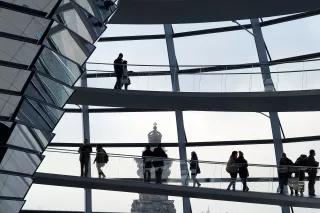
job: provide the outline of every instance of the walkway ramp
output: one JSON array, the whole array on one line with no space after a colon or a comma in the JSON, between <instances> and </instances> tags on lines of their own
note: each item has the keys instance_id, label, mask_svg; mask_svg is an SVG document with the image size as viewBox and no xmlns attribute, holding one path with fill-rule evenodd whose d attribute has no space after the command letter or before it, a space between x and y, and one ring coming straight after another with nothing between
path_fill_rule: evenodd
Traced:
<instances>
[{"instance_id":1,"label":"walkway ramp","mask_svg":"<svg viewBox=\"0 0 320 213\"><path fill-rule=\"evenodd\" d=\"M171 111L181 110L182 111L224 111L247 112L281 112L304 111L320 111L320 90L285 91L281 92L245 92L223 93L184 92L141 91L135 90L126 91L109 89L77 87L75 91L67 103L72 104L102 106L131 108L148 109L155 109Z\"/></svg>"},{"instance_id":2,"label":"walkway ramp","mask_svg":"<svg viewBox=\"0 0 320 213\"><path fill-rule=\"evenodd\" d=\"M316 0L303 1L299 0L264 0L262 1L252 0L182 0L119 0L117 13L112 17L110 22L113 24L164 24L187 23L226 21L255 18L275 16L301 12L314 10L320 8L320 1Z\"/></svg>"},{"instance_id":3,"label":"walkway ramp","mask_svg":"<svg viewBox=\"0 0 320 213\"><path fill-rule=\"evenodd\" d=\"M42 173L36 173L34 176L34 183L48 185L82 188L88 188L100 190L120 191L122 192L141 193L154 194L195 198L206 199L252 203L273 205L288 206L312 208L320 208L320 203L318 198L312 198L289 196L277 194L267 193L251 192L229 191L217 189L203 188L197 188L182 186L169 185L149 183L145 183L141 181L118 180L112 179L107 179L87 178L72 176Z\"/></svg>"}]
</instances>

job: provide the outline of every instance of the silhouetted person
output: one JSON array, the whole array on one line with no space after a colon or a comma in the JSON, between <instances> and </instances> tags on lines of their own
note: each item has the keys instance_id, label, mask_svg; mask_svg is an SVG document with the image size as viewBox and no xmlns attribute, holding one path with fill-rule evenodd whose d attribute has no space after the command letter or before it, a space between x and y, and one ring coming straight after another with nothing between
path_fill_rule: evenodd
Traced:
<instances>
[{"instance_id":1,"label":"silhouetted person","mask_svg":"<svg viewBox=\"0 0 320 213\"><path fill-rule=\"evenodd\" d=\"M81 172L81 177L87 177L88 175L89 166L90 160L90 154L92 151L92 149L90 145L85 144L80 146L78 151L80 155L79 160L80 160Z\"/></svg>"},{"instance_id":2,"label":"silhouetted person","mask_svg":"<svg viewBox=\"0 0 320 213\"><path fill-rule=\"evenodd\" d=\"M285 153L282 153L282 156L279 163L278 174L279 178L279 182L280 194L283 194L284 192L284 187L288 185L288 181L289 177L291 177L292 172L290 167L294 165L292 161L288 158L287 157ZM293 190L294 189L290 188L291 192L291 194L293 194Z\"/></svg>"},{"instance_id":3,"label":"silhouetted person","mask_svg":"<svg viewBox=\"0 0 320 213\"><path fill-rule=\"evenodd\" d=\"M305 169L306 163L307 155L303 154L301 154L295 162L295 166L297 166L295 170L296 170L295 174L295 178L298 178L298 181L304 181L305 177ZM300 190L300 194L302 197L304 190L304 185L302 185ZM295 193L295 195L298 195L298 191L296 188Z\"/></svg>"},{"instance_id":4,"label":"silhouetted person","mask_svg":"<svg viewBox=\"0 0 320 213\"><path fill-rule=\"evenodd\" d=\"M107 154L105 150L103 149L101 145L98 145L96 149L96 157L93 163L96 163L96 165L98 173L99 178L103 177L104 179L105 177L105 175L103 171L102 172L102 167L104 167L106 163L107 163L109 159Z\"/></svg>"},{"instance_id":5,"label":"silhouetted person","mask_svg":"<svg viewBox=\"0 0 320 213\"><path fill-rule=\"evenodd\" d=\"M128 88L128 87L131 83L130 79L128 75L127 65L127 61L125 59L123 62L123 71L121 85L122 83L121 88L123 84L125 88L126 91Z\"/></svg>"},{"instance_id":6,"label":"silhouetted person","mask_svg":"<svg viewBox=\"0 0 320 213\"><path fill-rule=\"evenodd\" d=\"M195 151L191 152L190 168L192 180L193 180L193 186L194 188L196 183L197 184L199 188L201 186L200 182L197 179L197 174L200 174L201 171L200 170L198 159L197 155Z\"/></svg>"},{"instance_id":7,"label":"silhouetted person","mask_svg":"<svg viewBox=\"0 0 320 213\"><path fill-rule=\"evenodd\" d=\"M152 161L153 153L150 148L150 145L147 145L145 150L142 152L143 166L144 181L146 182L150 182L151 178Z\"/></svg>"},{"instance_id":8,"label":"silhouetted person","mask_svg":"<svg viewBox=\"0 0 320 213\"><path fill-rule=\"evenodd\" d=\"M164 163L164 159L168 158L167 157L167 155L161 147L161 144L158 144L157 148L154 149L153 154L154 158L153 160L153 164L155 168L155 171L156 183L161 183L162 181L162 175Z\"/></svg>"},{"instance_id":9,"label":"silhouetted person","mask_svg":"<svg viewBox=\"0 0 320 213\"><path fill-rule=\"evenodd\" d=\"M236 161L238 168L238 172L242 182L243 186L243 191L249 191L249 189L247 185L247 179L249 175L248 169L248 165L247 161L244 157L243 152L239 151L239 155Z\"/></svg>"},{"instance_id":10,"label":"silhouetted person","mask_svg":"<svg viewBox=\"0 0 320 213\"><path fill-rule=\"evenodd\" d=\"M237 156L237 151L233 151L227 163L226 170L230 175L231 176L231 180L227 188L229 191L232 186L232 190L235 191L236 180L237 176L238 168L236 164Z\"/></svg>"},{"instance_id":11,"label":"silhouetted person","mask_svg":"<svg viewBox=\"0 0 320 213\"><path fill-rule=\"evenodd\" d=\"M315 187L314 189L316 178L317 172L317 168L319 165L319 161L318 163L315 159L315 154L316 156L315 150L310 150L309 153L309 155L306 160L306 164L308 167L312 167L313 168L308 168L307 171L309 180L308 184L309 196L315 196Z\"/></svg>"},{"instance_id":12,"label":"silhouetted person","mask_svg":"<svg viewBox=\"0 0 320 213\"><path fill-rule=\"evenodd\" d=\"M120 53L117 59L114 60L114 69L116 77L116 82L114 88L115 89L119 89L120 91L121 87L121 83L123 72L123 55L124 54Z\"/></svg>"}]
</instances>

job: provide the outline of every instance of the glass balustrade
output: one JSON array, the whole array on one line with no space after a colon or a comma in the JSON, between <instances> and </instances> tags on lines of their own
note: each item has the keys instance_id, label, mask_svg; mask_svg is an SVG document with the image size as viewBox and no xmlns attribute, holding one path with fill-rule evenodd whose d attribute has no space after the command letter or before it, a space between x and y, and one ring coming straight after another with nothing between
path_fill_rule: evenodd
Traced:
<instances>
[{"instance_id":1,"label":"glass balustrade","mask_svg":"<svg viewBox=\"0 0 320 213\"><path fill-rule=\"evenodd\" d=\"M247 179L247 185L250 192L279 193L279 181L278 174L289 174L292 176L288 178L288 185L284 189L284 194L290 194L290 188L298 191L299 196L301 196L300 192L303 191L304 196L308 195L308 171L311 169L319 170L320 168L304 167L293 166L289 167L285 166L278 168L274 165L254 164L248 164L249 177ZM109 152L109 161L102 169L107 179L113 179L127 181L144 181L143 172L144 171L142 158L138 156L110 154ZM226 162L203 161L198 160L200 172L196 177L201 185L200 187L224 190L226 190L232 179L226 170L227 164ZM164 166L161 167L163 171L162 176L162 184L182 186L186 184L190 187L193 187L193 182L190 167L190 161L184 161L176 159L164 159ZM47 151L70 158L71 154L75 160L72 163L76 163L78 158L78 154L76 150L62 151L65 149L55 148L49 148ZM98 174L96 166L93 162L95 158L94 154L91 155L91 169L93 178L98 178ZM241 178L237 175L235 187L235 191L243 191L243 186ZM151 179L150 183L156 184L155 172L156 168L153 165L150 170L151 174ZM300 181L298 177L299 173L305 173L305 179ZM234 165L237 171L243 165L238 164ZM320 187L320 185L317 180L315 187L317 191ZM78 174L74 170L72 174L68 173L68 175L80 175L80 170ZM46 172L51 173L51 171L44 170L40 168L40 172ZM152 161L157 161L154 157ZM198 187L196 183L194 187ZM186 168L182 170L181 168Z\"/></svg>"},{"instance_id":2,"label":"glass balustrade","mask_svg":"<svg viewBox=\"0 0 320 213\"><path fill-rule=\"evenodd\" d=\"M271 77L272 81L267 79L263 82L261 72L259 67L242 68L238 65L219 65L208 67L182 65L178 68L172 67L165 65L141 65L127 64L128 75L131 81L129 86L129 90L171 91L172 91L172 80L179 82L181 92L214 92L218 93L229 92L261 92L265 91L265 86L270 91L286 91L319 89L316 79L320 77L319 61L313 61L299 62L274 65L270 66ZM87 62L87 76L89 79L89 87L93 87L113 89L116 80L112 63L93 63ZM171 75L170 71L178 73L178 75Z\"/></svg>"}]
</instances>

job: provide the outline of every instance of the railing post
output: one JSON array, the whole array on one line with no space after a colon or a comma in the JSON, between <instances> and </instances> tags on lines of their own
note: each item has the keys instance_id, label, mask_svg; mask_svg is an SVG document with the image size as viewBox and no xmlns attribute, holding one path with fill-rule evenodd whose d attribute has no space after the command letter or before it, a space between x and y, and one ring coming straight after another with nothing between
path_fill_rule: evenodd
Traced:
<instances>
[{"instance_id":1,"label":"railing post","mask_svg":"<svg viewBox=\"0 0 320 213\"><path fill-rule=\"evenodd\" d=\"M188 185L188 177L189 179L188 170L187 160L186 145L187 141L186 140L185 127L184 129L183 111L175 111L177 129L179 146L179 153L181 161L180 160L181 181L183 185ZM176 57L173 38L173 29L171 24L164 24L164 28L167 47L167 51L169 60L171 75L172 88L173 92L180 92L178 73L179 69ZM183 213L192 213L191 205L189 197L183 197Z\"/></svg>"},{"instance_id":2,"label":"railing post","mask_svg":"<svg viewBox=\"0 0 320 213\"><path fill-rule=\"evenodd\" d=\"M261 69L262 76L263 80L264 88L266 92L270 92L274 91L274 86L270 72L269 64L269 61L267 57L267 52L264 39L259 20L257 18L255 19L250 19L253 31L254 38L258 55L259 61L261 65L260 69ZM274 148L276 157L277 166L279 166L280 159L283 152L283 147L281 135L281 129L280 120L277 112L269 112L272 132L274 144ZM290 213L290 210L288 206L282 206L282 213Z\"/></svg>"},{"instance_id":3,"label":"railing post","mask_svg":"<svg viewBox=\"0 0 320 213\"><path fill-rule=\"evenodd\" d=\"M84 143L86 144L90 144L90 127L89 114L88 105L83 105L82 108L82 117L83 129L83 133ZM92 213L92 190L90 189L85 189L85 213ZM82 76L81 79L81 87L87 87L87 80L86 76L87 72L85 71ZM88 167L88 175L87 177L91 178L91 159L89 156Z\"/></svg>"}]
</instances>

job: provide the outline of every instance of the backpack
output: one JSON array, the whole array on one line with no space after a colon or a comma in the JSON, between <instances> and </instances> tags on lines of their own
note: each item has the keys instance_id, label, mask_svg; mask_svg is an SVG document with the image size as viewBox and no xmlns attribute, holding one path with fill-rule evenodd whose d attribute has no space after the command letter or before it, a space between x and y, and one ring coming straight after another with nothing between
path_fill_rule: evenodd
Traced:
<instances>
[{"instance_id":1,"label":"backpack","mask_svg":"<svg viewBox=\"0 0 320 213\"><path fill-rule=\"evenodd\" d=\"M105 163L108 163L109 159L107 153L105 153L103 159Z\"/></svg>"}]
</instances>

